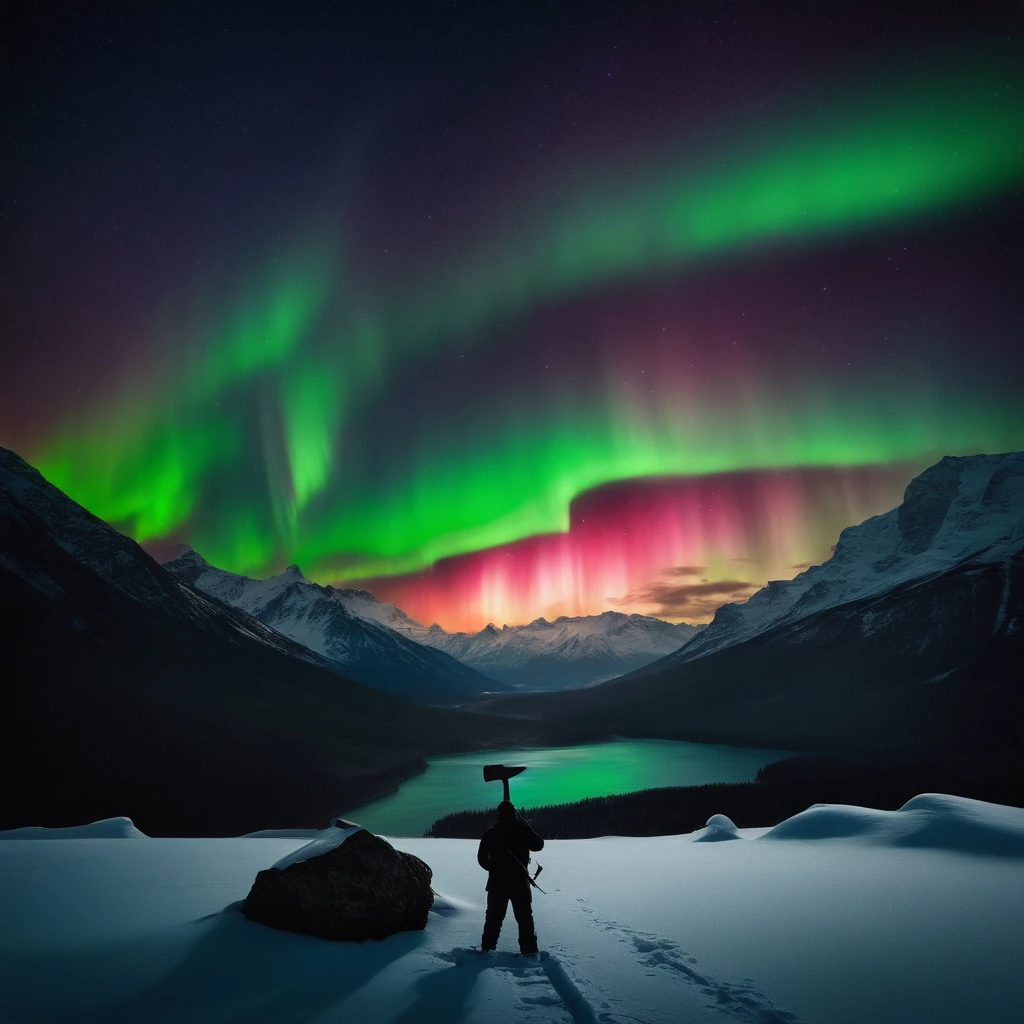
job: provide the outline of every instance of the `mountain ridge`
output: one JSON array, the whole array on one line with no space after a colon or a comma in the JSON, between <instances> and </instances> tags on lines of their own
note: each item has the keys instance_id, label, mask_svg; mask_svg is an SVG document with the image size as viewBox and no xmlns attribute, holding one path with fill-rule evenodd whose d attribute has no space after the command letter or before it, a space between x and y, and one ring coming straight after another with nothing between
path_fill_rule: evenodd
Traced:
<instances>
[{"instance_id":1,"label":"mountain ridge","mask_svg":"<svg viewBox=\"0 0 1024 1024\"><path fill-rule=\"evenodd\" d=\"M897 508L844 531L834 558L788 582L770 585L741 605L724 605L711 626L680 651L627 676L584 691L505 698L490 703L492 710L545 722L570 720L591 732L886 756L939 756L1019 747L1019 722L1024 711L1021 669L1024 651L1024 453L947 459L921 474L908 490L909 509Z\"/></svg>"},{"instance_id":2,"label":"mountain ridge","mask_svg":"<svg viewBox=\"0 0 1024 1024\"><path fill-rule=\"evenodd\" d=\"M344 601L345 592L307 580L297 565L290 565L281 573L260 581L214 567L197 552L189 550L168 562L163 567L199 590L245 612L310 650L350 677L384 691L420 702L451 702L506 688L444 653L419 644L386 625L353 613Z\"/></svg>"},{"instance_id":3,"label":"mountain ridge","mask_svg":"<svg viewBox=\"0 0 1024 1024\"><path fill-rule=\"evenodd\" d=\"M385 792L425 767L424 754L524 741L523 730L517 723L410 704L340 675L322 659L243 612L196 591L161 567L135 543L72 501L14 453L0 447L0 638L5 656L5 742L0 748L0 771L10 781L0 808L0 828L96 820L128 812L148 835L235 835L265 827L310 827Z\"/></svg>"},{"instance_id":4,"label":"mountain ridge","mask_svg":"<svg viewBox=\"0 0 1024 1024\"><path fill-rule=\"evenodd\" d=\"M525 625L498 627L492 622L476 633L448 633L435 623L418 639L421 643L438 648L489 675L513 686L541 689L565 689L591 685L622 675L688 643L703 628L684 623L674 624L654 617L609 610L592 616L560 616L550 622L542 616Z\"/></svg>"},{"instance_id":5,"label":"mountain ridge","mask_svg":"<svg viewBox=\"0 0 1024 1024\"><path fill-rule=\"evenodd\" d=\"M641 669L633 675L648 674L691 661L760 633L770 625L795 622L826 608L872 596L905 581L923 580L968 563L984 564L1005 559L1024 544L1024 453L1006 453L1001 455L947 456L915 477L905 491L904 501L894 509L842 530L831 558L798 574L793 580L773 581L742 603L727 604L718 609L708 628L687 647Z\"/></svg>"}]
</instances>

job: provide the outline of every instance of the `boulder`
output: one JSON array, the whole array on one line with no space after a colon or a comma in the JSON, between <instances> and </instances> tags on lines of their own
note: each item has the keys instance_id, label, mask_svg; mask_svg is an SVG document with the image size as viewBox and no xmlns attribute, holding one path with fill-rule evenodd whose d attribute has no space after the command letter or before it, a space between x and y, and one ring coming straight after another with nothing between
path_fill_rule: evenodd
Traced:
<instances>
[{"instance_id":1,"label":"boulder","mask_svg":"<svg viewBox=\"0 0 1024 1024\"><path fill-rule=\"evenodd\" d=\"M431 868L417 857L394 849L386 840L347 822L339 822L338 827L328 829L311 843L258 874L242 909L247 918L273 927L331 939L350 941L379 940L400 931L424 929L433 900Z\"/></svg>"}]
</instances>

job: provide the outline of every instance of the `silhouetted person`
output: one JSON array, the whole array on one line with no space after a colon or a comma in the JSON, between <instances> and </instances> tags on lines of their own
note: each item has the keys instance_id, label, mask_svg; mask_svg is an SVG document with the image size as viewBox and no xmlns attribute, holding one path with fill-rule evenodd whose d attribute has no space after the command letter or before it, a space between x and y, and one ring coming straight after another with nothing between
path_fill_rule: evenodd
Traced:
<instances>
[{"instance_id":1,"label":"silhouetted person","mask_svg":"<svg viewBox=\"0 0 1024 1024\"><path fill-rule=\"evenodd\" d=\"M478 862L489 874L487 886L487 908L481 944L482 951L495 950L509 901L519 928L520 951L525 955L537 953L538 948L532 911L532 897L529 870L530 851L540 851L545 842L524 817L518 814L511 802L503 801L498 806L498 819L483 835L478 850Z\"/></svg>"}]
</instances>

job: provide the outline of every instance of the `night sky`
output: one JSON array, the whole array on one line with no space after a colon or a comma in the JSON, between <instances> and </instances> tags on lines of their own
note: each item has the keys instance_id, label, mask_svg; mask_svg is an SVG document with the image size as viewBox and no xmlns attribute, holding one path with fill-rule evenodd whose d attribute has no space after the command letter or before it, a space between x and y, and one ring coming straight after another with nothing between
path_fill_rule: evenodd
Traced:
<instances>
[{"instance_id":1,"label":"night sky","mask_svg":"<svg viewBox=\"0 0 1024 1024\"><path fill-rule=\"evenodd\" d=\"M1024 36L1019 5L849 4L523 4L93 5L39 15L26 5L11 37L3 166L5 342L0 385L0 438L86 507L161 555L186 542L219 567L261 577L296 562L312 580L367 588L420 620L453 629L615 609L706 622L716 606L827 557L842 528L896 505L911 475L945 455L1024 449L1020 279L1024 170Z\"/></svg>"}]
</instances>

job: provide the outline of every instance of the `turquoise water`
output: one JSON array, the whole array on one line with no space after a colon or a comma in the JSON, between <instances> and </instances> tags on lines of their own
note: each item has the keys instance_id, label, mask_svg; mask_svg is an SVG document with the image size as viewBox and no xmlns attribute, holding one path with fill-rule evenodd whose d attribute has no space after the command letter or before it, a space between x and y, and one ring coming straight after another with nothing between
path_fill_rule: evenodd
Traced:
<instances>
[{"instance_id":1,"label":"turquoise water","mask_svg":"<svg viewBox=\"0 0 1024 1024\"><path fill-rule=\"evenodd\" d=\"M790 756L792 752L659 740L622 740L580 746L495 750L442 756L431 759L426 772L403 783L397 792L346 812L344 816L379 834L395 836L421 836L436 819L455 811L495 807L502 797L501 782L485 783L482 776L483 764L527 765L528 771L510 781L512 800L517 806L527 808L656 787L750 781L764 764Z\"/></svg>"}]
</instances>

